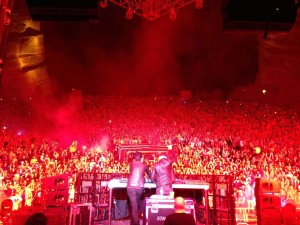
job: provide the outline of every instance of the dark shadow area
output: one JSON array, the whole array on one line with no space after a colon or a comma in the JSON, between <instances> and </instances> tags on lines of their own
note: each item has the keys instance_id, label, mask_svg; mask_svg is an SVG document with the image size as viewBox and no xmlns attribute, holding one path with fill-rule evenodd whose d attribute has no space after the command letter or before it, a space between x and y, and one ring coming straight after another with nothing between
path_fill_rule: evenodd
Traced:
<instances>
[{"instance_id":1,"label":"dark shadow area","mask_svg":"<svg viewBox=\"0 0 300 225\"><path fill-rule=\"evenodd\" d=\"M255 82L258 69L258 43L256 34L238 35L223 32L222 25L221 5L215 1L208 1L202 10L197 10L193 4L180 10L175 21L170 20L167 15L152 22L134 15L132 21L125 18L125 10L111 4L106 8L100 10L100 21L96 23L42 22L41 27L45 40L46 63L50 77L62 90L67 91L73 88L80 89L86 94L125 95L139 95L143 96L152 95L177 94L182 90L189 89L195 93L220 89L224 97L228 96L238 85L247 85Z\"/></svg>"}]
</instances>

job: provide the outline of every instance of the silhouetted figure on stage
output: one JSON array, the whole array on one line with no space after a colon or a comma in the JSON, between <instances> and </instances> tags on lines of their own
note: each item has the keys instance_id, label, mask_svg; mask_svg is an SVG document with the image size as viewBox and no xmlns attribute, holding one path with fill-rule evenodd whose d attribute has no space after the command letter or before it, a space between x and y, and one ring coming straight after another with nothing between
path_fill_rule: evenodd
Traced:
<instances>
[{"instance_id":1,"label":"silhouetted figure on stage","mask_svg":"<svg viewBox=\"0 0 300 225\"><path fill-rule=\"evenodd\" d=\"M184 198L180 197L176 197L174 204L175 213L171 214L167 216L164 222L164 225L196 225L196 223L194 217L190 214L185 213L185 203Z\"/></svg>"},{"instance_id":2,"label":"silhouetted figure on stage","mask_svg":"<svg viewBox=\"0 0 300 225\"><path fill-rule=\"evenodd\" d=\"M139 218L138 213L140 201L144 190L145 176L145 172L149 177L150 179L151 175L149 168L146 164L146 163L142 162L142 154L138 152L137 151L134 155L133 162L130 163L129 176L127 186L127 193L130 201L131 207L131 225L139 225Z\"/></svg>"},{"instance_id":3,"label":"silhouetted figure on stage","mask_svg":"<svg viewBox=\"0 0 300 225\"><path fill-rule=\"evenodd\" d=\"M157 195L161 194L165 195L169 195L170 192L173 191L172 186L172 184L175 179L174 171L172 167L172 160L168 159L166 156L162 155L163 156L159 156L159 160L158 162L154 164L152 172L151 180L155 182L157 187L156 189L156 193Z\"/></svg>"},{"instance_id":4,"label":"silhouetted figure on stage","mask_svg":"<svg viewBox=\"0 0 300 225\"><path fill-rule=\"evenodd\" d=\"M47 225L48 223L48 219L45 214L41 213L35 213L31 215L26 221L24 225Z\"/></svg>"}]
</instances>

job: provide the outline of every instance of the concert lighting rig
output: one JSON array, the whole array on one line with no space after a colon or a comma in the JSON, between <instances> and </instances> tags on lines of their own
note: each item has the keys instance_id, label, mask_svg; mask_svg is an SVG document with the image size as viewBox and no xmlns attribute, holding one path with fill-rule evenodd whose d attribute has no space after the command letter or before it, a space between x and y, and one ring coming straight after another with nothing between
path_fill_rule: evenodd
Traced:
<instances>
[{"instance_id":1,"label":"concert lighting rig","mask_svg":"<svg viewBox=\"0 0 300 225\"><path fill-rule=\"evenodd\" d=\"M28 10L33 20L40 21L66 21L93 22L98 20L102 9L108 7L108 3L112 3L125 9L125 18L129 20L133 18L134 14L140 16L148 20L152 21L165 15L169 15L171 20L176 19L179 9L194 2L196 9L202 9L204 0L42 0L26 0Z\"/></svg>"},{"instance_id":2,"label":"concert lighting rig","mask_svg":"<svg viewBox=\"0 0 300 225\"><path fill-rule=\"evenodd\" d=\"M169 15L171 20L175 20L177 15L176 15L178 10L183 7L194 2L197 9L202 9L204 0L101 0L99 3L100 7L103 8L107 7L108 1L121 7L126 9L126 18L131 20L133 15L137 15L149 20L152 21L165 15Z\"/></svg>"}]
</instances>

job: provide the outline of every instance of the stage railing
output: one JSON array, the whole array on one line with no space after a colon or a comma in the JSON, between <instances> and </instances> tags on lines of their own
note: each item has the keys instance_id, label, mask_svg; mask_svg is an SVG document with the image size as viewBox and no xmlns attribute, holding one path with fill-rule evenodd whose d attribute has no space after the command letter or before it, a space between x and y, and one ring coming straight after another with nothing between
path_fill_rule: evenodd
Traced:
<instances>
[{"instance_id":1,"label":"stage railing","mask_svg":"<svg viewBox=\"0 0 300 225\"><path fill-rule=\"evenodd\" d=\"M235 202L233 184L233 179L231 176L223 175L190 175L176 174L176 180L197 181L207 182L209 185L209 192L208 190L209 199L206 203L203 197L195 200L197 201L199 210L198 218L202 223L206 216L204 210L206 204L209 204L210 211L208 216L209 220L209 224L230 225L235 225ZM119 173L80 173L77 177L77 185L75 195L75 201L82 203L92 203L92 204L96 211L104 206L109 204L107 196L108 192L108 181L115 179L126 179L129 174ZM104 213L99 216L96 215L95 220L101 220L107 217Z\"/></svg>"}]
</instances>

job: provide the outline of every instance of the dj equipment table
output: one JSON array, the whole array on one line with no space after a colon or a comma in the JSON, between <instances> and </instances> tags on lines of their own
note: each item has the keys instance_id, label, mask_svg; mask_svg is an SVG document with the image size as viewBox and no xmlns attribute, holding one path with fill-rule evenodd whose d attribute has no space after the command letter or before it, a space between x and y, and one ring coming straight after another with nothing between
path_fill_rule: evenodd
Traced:
<instances>
[{"instance_id":1,"label":"dj equipment table","mask_svg":"<svg viewBox=\"0 0 300 225\"><path fill-rule=\"evenodd\" d=\"M187 181L180 181L180 183L176 183L172 184L172 188L175 189L186 189L193 190L200 189L205 191L205 211L206 215L209 215L208 194L209 184L205 182L195 181L185 180ZM108 224L111 225L111 221L112 201L112 197L113 189L116 188L127 188L127 184L126 180L118 179L113 179L109 181L108 186L110 192L109 195L109 201L108 220ZM151 188L155 189L157 184L153 183L145 183L144 188L153 189ZM206 223L204 224L209 225L208 216L206 216Z\"/></svg>"}]
</instances>

